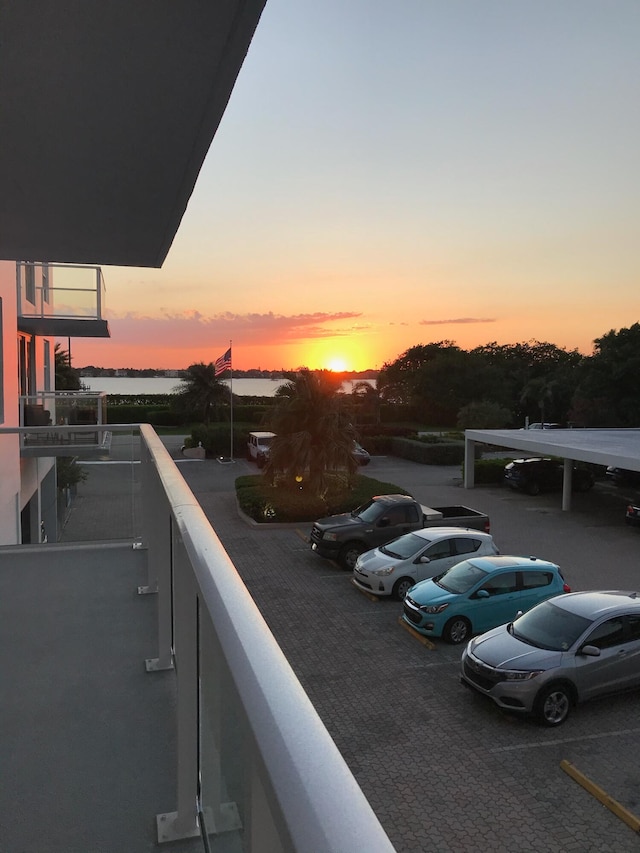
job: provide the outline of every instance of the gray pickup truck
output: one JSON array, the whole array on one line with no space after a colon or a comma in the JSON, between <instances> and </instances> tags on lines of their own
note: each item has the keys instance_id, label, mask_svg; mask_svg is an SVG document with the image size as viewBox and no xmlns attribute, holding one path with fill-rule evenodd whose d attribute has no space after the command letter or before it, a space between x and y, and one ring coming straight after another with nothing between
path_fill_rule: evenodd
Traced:
<instances>
[{"instance_id":1,"label":"gray pickup truck","mask_svg":"<svg viewBox=\"0 0 640 853\"><path fill-rule=\"evenodd\" d=\"M490 521L488 515L462 505L437 507L427 507L420 504L412 497L407 495L383 495L374 497L366 503L350 512L327 517L314 522L310 536L311 548L321 556L336 560L344 569L352 570L359 555L414 530L432 526L453 526L477 529L490 533Z\"/></svg>"}]
</instances>

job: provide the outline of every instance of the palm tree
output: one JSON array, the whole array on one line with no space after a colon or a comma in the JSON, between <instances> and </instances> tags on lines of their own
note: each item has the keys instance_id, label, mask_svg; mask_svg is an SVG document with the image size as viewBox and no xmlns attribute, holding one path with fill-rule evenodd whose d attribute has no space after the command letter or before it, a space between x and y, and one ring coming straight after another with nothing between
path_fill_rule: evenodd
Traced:
<instances>
[{"instance_id":1,"label":"palm tree","mask_svg":"<svg viewBox=\"0 0 640 853\"><path fill-rule=\"evenodd\" d=\"M55 386L56 390L81 390L81 381L79 371L71 366L71 360L69 351L63 349L60 343L54 343L54 352Z\"/></svg>"},{"instance_id":2,"label":"palm tree","mask_svg":"<svg viewBox=\"0 0 640 853\"><path fill-rule=\"evenodd\" d=\"M538 377L530 380L525 386L521 394L520 403L526 406L532 402L536 405L540 413L540 421L545 424L545 415L547 410L547 403L553 406L558 386L558 381L542 377Z\"/></svg>"},{"instance_id":3,"label":"palm tree","mask_svg":"<svg viewBox=\"0 0 640 853\"><path fill-rule=\"evenodd\" d=\"M356 434L350 420L344 394L340 391L341 381L328 371L312 371L304 367L296 373L287 375L288 381L276 390L273 414L270 418L270 425L276 434L265 471L273 484L282 473L287 478L302 478L317 496L325 497L329 486L328 471L345 470L352 477L358 469L353 453Z\"/></svg>"},{"instance_id":4,"label":"palm tree","mask_svg":"<svg viewBox=\"0 0 640 853\"><path fill-rule=\"evenodd\" d=\"M202 413L203 422L207 425L210 423L211 413L228 395L228 389L221 381L216 378L214 364L210 363L206 365L201 362L189 366L186 370L182 383L175 388L176 402L181 408L195 412Z\"/></svg>"},{"instance_id":5,"label":"palm tree","mask_svg":"<svg viewBox=\"0 0 640 853\"><path fill-rule=\"evenodd\" d=\"M354 399L361 407L363 413L372 413L376 425L380 424L382 399L379 389L366 381L362 380L354 383L351 393Z\"/></svg>"}]
</instances>

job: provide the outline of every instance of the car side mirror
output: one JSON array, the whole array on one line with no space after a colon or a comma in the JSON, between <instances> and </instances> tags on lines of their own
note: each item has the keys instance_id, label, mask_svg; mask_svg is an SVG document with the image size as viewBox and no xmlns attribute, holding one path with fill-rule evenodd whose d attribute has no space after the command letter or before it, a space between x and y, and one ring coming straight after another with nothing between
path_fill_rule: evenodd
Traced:
<instances>
[{"instance_id":1,"label":"car side mirror","mask_svg":"<svg viewBox=\"0 0 640 853\"><path fill-rule=\"evenodd\" d=\"M523 611L522 610L518 610L514 619L518 619L519 618L523 615Z\"/></svg>"},{"instance_id":2,"label":"car side mirror","mask_svg":"<svg viewBox=\"0 0 640 853\"><path fill-rule=\"evenodd\" d=\"M580 654L587 656L599 657L601 655L601 651L597 646L587 644L580 649Z\"/></svg>"},{"instance_id":3,"label":"car side mirror","mask_svg":"<svg viewBox=\"0 0 640 853\"><path fill-rule=\"evenodd\" d=\"M384 516L379 520L378 525L380 527L384 527L389 526L390 522L390 520L388 516Z\"/></svg>"},{"instance_id":4,"label":"car side mirror","mask_svg":"<svg viewBox=\"0 0 640 853\"><path fill-rule=\"evenodd\" d=\"M418 562L422 564L426 564L430 563L430 559L427 555L423 555L419 558Z\"/></svg>"},{"instance_id":5,"label":"car side mirror","mask_svg":"<svg viewBox=\"0 0 640 853\"><path fill-rule=\"evenodd\" d=\"M478 598L489 598L489 592L485 589L479 589L476 594L477 599Z\"/></svg>"}]
</instances>

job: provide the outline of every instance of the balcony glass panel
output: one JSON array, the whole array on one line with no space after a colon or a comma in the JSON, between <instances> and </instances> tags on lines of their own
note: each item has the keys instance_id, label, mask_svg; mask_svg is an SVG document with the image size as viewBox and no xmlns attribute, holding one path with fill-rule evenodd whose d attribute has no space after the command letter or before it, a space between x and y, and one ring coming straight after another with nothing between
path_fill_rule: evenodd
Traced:
<instances>
[{"instance_id":1,"label":"balcony glass panel","mask_svg":"<svg viewBox=\"0 0 640 853\"><path fill-rule=\"evenodd\" d=\"M47 318L70 319L75 318L102 319L104 304L105 286L101 268L93 266L42 264L19 262L17 266L18 296L19 316L27 318Z\"/></svg>"}]
</instances>

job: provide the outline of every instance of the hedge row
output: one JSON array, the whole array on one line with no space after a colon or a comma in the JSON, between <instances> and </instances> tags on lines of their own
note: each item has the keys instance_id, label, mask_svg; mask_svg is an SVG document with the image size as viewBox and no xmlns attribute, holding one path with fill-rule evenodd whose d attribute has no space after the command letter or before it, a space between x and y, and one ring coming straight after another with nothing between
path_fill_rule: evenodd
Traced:
<instances>
[{"instance_id":1,"label":"hedge row","mask_svg":"<svg viewBox=\"0 0 640 853\"><path fill-rule=\"evenodd\" d=\"M202 413L177 410L168 405L160 406L156 404L122 404L114 405L107 401L107 422L112 424L149 423L155 426L178 426L189 425L195 422L201 421ZM235 422L252 424L251 429L264 429L264 419L269 410L269 406L257 405L235 406L233 413ZM214 420L216 424L230 424L230 409L225 409L224 414L224 420Z\"/></svg>"},{"instance_id":2,"label":"hedge row","mask_svg":"<svg viewBox=\"0 0 640 853\"><path fill-rule=\"evenodd\" d=\"M256 521L268 523L285 522L312 522L321 517L338 513L347 512L366 502L375 495L393 493L408 494L396 485L357 475L349 480L339 475L333 475L334 485L325 501L305 490L304 485L292 484L288 487L271 487L264 475L239 476L236 480L236 493L239 507L247 515Z\"/></svg>"},{"instance_id":3,"label":"hedge row","mask_svg":"<svg viewBox=\"0 0 640 853\"><path fill-rule=\"evenodd\" d=\"M464 442L445 442L433 444L425 443L415 439L399 438L393 438L391 442L391 451L393 455L427 465L453 465L460 464L464 459L465 450Z\"/></svg>"}]
</instances>

